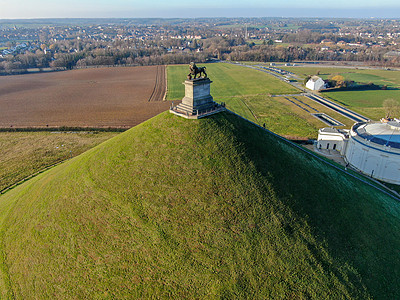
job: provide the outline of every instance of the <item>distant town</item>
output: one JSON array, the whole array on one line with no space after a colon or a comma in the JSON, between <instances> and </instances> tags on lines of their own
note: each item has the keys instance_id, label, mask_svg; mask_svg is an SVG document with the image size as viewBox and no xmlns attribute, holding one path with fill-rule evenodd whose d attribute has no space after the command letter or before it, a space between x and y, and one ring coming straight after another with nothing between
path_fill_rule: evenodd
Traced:
<instances>
[{"instance_id":1,"label":"distant town","mask_svg":"<svg viewBox=\"0 0 400 300\"><path fill-rule=\"evenodd\" d=\"M206 18L202 19L49 19L27 20L0 20L0 72L4 74L28 72L37 69L68 69L109 65L150 65L187 63L191 61L205 62L211 60L254 61L272 62L325 61L362 62L366 64L389 67L400 67L400 20L378 19L312 19L268 18Z\"/></svg>"}]
</instances>

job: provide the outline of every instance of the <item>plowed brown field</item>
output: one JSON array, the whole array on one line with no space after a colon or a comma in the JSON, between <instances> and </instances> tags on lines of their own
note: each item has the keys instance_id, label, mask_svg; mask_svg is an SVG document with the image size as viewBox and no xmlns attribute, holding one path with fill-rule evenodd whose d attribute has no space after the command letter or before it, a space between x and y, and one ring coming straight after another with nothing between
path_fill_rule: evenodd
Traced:
<instances>
[{"instance_id":1,"label":"plowed brown field","mask_svg":"<svg viewBox=\"0 0 400 300\"><path fill-rule=\"evenodd\" d=\"M60 72L10 76L0 77L0 127L47 127L60 126L83 127L130 127L138 124L169 108L170 102L162 101L165 91L165 66L150 66L148 67L130 67L86 69Z\"/></svg>"}]
</instances>

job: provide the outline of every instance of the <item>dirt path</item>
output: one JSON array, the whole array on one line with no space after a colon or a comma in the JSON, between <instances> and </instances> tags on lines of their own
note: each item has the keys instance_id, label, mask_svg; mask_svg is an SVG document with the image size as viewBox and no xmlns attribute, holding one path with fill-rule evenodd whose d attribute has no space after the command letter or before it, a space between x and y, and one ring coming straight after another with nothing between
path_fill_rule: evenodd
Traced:
<instances>
[{"instance_id":1,"label":"dirt path","mask_svg":"<svg viewBox=\"0 0 400 300\"><path fill-rule=\"evenodd\" d=\"M154 87L151 95L149 99L148 100L149 102L156 101L163 101L164 99L165 94L166 90L166 70L165 66L157 66L156 77Z\"/></svg>"}]
</instances>

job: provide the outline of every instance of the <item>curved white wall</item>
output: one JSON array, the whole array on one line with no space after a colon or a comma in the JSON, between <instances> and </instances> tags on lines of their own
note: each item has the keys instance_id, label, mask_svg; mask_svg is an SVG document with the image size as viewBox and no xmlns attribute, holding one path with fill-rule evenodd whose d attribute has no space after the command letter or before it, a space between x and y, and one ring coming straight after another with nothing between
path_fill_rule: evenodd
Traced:
<instances>
[{"instance_id":1,"label":"curved white wall","mask_svg":"<svg viewBox=\"0 0 400 300\"><path fill-rule=\"evenodd\" d=\"M345 154L345 157L348 163L363 173L376 179L395 184L400 184L400 149L392 148L370 142L360 137L352 130L350 136Z\"/></svg>"}]
</instances>

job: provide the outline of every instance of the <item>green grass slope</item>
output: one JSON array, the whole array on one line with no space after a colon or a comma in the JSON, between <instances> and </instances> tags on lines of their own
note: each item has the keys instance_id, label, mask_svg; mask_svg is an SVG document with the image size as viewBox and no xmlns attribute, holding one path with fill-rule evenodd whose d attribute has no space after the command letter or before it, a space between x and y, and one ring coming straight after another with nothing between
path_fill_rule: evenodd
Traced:
<instances>
[{"instance_id":1,"label":"green grass slope","mask_svg":"<svg viewBox=\"0 0 400 300\"><path fill-rule=\"evenodd\" d=\"M201 120L187 120L167 113L163 113L4 194L0 198L0 288L3 298L30 299L59 298L96 299L166 297L183 298L283 298L314 299L368 298L399 299L400 269L400 204L377 191L356 181L234 115L226 112Z\"/></svg>"}]
</instances>

